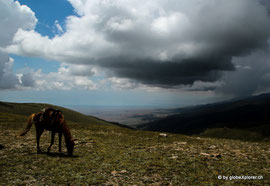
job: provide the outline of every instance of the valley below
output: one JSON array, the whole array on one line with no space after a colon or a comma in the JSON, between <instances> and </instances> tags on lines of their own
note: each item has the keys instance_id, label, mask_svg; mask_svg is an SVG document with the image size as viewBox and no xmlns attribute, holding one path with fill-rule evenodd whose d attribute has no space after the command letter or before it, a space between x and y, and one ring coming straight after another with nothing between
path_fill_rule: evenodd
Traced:
<instances>
[{"instance_id":1,"label":"valley below","mask_svg":"<svg viewBox=\"0 0 270 186\"><path fill-rule=\"evenodd\" d=\"M121 123L129 126L133 126L153 121L178 113L179 112L174 111L175 107L168 107L166 108L146 106L87 106L69 105L65 107L75 110L86 115L90 115L107 121Z\"/></svg>"}]
</instances>

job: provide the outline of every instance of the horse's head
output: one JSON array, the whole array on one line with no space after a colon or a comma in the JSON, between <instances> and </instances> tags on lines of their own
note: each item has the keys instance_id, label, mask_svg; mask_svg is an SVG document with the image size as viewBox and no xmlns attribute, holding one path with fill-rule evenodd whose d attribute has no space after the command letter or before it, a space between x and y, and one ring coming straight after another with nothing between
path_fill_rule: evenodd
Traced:
<instances>
[{"instance_id":1,"label":"horse's head","mask_svg":"<svg viewBox=\"0 0 270 186\"><path fill-rule=\"evenodd\" d=\"M73 139L70 139L70 140L67 144L68 155L71 156L73 155L73 152L75 144Z\"/></svg>"}]
</instances>

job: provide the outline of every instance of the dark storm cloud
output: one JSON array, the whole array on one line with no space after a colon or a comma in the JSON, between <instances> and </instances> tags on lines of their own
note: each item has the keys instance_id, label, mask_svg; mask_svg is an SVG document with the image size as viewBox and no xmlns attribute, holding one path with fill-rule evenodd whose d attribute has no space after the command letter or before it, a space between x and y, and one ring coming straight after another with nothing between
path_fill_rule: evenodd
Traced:
<instances>
[{"instance_id":1,"label":"dark storm cloud","mask_svg":"<svg viewBox=\"0 0 270 186\"><path fill-rule=\"evenodd\" d=\"M222 79L224 83L224 86L220 87L216 90L219 93L230 95L236 97L250 96L255 93L260 93L265 91L269 91L270 83L270 49L266 49L268 50L255 52L250 55L243 57L238 57L233 59L233 63L237 66L236 72L229 72L225 73Z\"/></svg>"},{"instance_id":2,"label":"dark storm cloud","mask_svg":"<svg viewBox=\"0 0 270 186\"><path fill-rule=\"evenodd\" d=\"M119 77L132 79L144 84L163 87L176 87L179 85L190 85L197 81L212 82L219 80L222 76L222 71L234 71L235 69L231 59L235 56L245 56L257 50L267 48L268 45L267 40L270 34L270 20L267 16L266 9L258 3L249 1L241 1L237 2L227 1L221 1L221 4L207 1L192 16L189 12L186 15L191 23L185 31L179 35L175 34L165 39L154 35L145 27L142 32L135 32L142 29L136 29L129 32L117 32L117 31L105 33L108 39L122 47L123 53L130 53L130 55L119 57L113 57L97 60L95 63L110 70L112 75ZM151 49L156 48L168 49L172 51L172 46L178 47L183 43L191 43L193 47L190 54L186 56L186 51L173 52L170 60L162 60L154 59ZM141 52L142 56L147 56L144 51L149 51L150 57L141 58L139 52ZM138 53L129 50L134 50L139 51ZM176 29L183 30L180 27Z\"/></svg>"},{"instance_id":3,"label":"dark storm cloud","mask_svg":"<svg viewBox=\"0 0 270 186\"><path fill-rule=\"evenodd\" d=\"M270 1L268 0L259 0L259 1L261 4L262 5L265 7L266 7L268 13L270 16Z\"/></svg>"},{"instance_id":4,"label":"dark storm cloud","mask_svg":"<svg viewBox=\"0 0 270 186\"><path fill-rule=\"evenodd\" d=\"M218 59L217 63L215 58L211 59L210 58L202 59L193 59L179 60L175 59L174 61L155 61L151 59L135 59L127 57L119 57L101 60L95 63L105 68L110 69L111 73L108 75L132 79L145 84L163 87L172 87L181 84L187 85L192 83L198 80L203 81L207 81L212 82L218 80L221 76L220 71L227 70L233 70L234 66L230 63L223 62L229 60L225 58L223 59Z\"/></svg>"}]
</instances>

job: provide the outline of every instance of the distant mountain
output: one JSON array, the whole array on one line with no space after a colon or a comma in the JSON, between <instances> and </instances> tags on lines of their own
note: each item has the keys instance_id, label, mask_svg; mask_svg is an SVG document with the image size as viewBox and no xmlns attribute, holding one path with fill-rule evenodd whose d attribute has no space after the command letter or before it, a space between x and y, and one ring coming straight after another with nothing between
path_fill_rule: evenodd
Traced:
<instances>
[{"instance_id":1,"label":"distant mountain","mask_svg":"<svg viewBox=\"0 0 270 186\"><path fill-rule=\"evenodd\" d=\"M190 107L178 109L179 114L169 116L165 118L155 121L139 125L136 125L138 129L176 133L191 134L199 134L207 129L216 128L224 128L251 129L261 126L268 125L270 124L270 93L267 93L256 96L248 97L243 99L233 100L204 105ZM269 131L263 131L268 135L269 135Z\"/></svg>"}]
</instances>

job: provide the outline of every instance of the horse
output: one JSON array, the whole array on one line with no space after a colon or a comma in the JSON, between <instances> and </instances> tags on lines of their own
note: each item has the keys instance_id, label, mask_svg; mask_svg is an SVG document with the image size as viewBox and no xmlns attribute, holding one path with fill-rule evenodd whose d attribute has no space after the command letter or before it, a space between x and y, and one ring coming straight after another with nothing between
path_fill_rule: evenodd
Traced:
<instances>
[{"instance_id":1,"label":"horse","mask_svg":"<svg viewBox=\"0 0 270 186\"><path fill-rule=\"evenodd\" d=\"M58 133L59 139L59 151L61 154L61 148L62 134L64 134L66 146L68 153L69 157L73 155L74 145L75 145L74 140L71 135L70 131L64 118L64 116L61 111L53 108L45 108L40 111L40 112L31 114L28 119L26 129L18 135L22 136L26 135L34 122L36 130L37 154L41 153L41 150L39 145L39 141L42 134L44 130L52 131L51 132L51 141L50 145L47 150L47 154L49 154L51 148L54 143L55 132L56 133Z\"/></svg>"}]
</instances>

